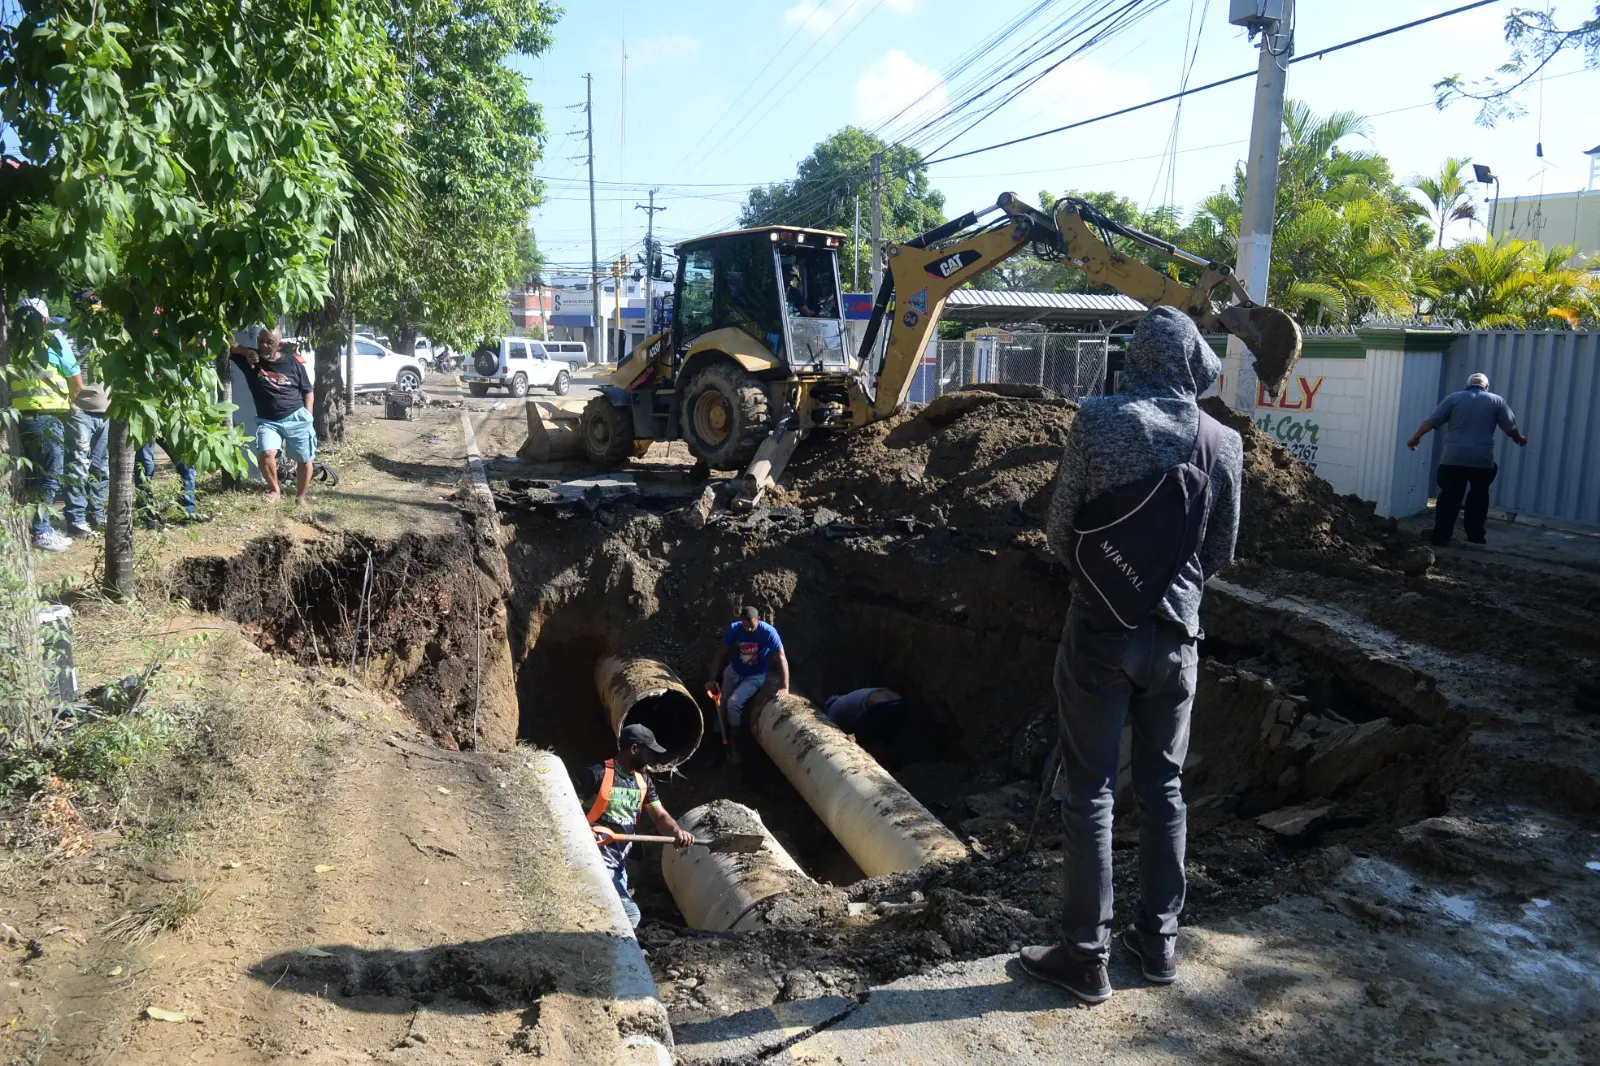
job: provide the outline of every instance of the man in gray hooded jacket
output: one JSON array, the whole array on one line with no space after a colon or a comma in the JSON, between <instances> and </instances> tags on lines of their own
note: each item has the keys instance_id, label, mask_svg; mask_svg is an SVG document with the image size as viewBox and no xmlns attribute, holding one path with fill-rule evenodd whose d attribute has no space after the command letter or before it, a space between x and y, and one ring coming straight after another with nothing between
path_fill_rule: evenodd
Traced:
<instances>
[{"instance_id":1,"label":"man in gray hooded jacket","mask_svg":"<svg viewBox=\"0 0 1600 1066\"><path fill-rule=\"evenodd\" d=\"M1112 922L1112 817L1120 738L1126 720L1133 730L1132 777L1140 814L1140 906L1122 941L1139 959L1145 978L1164 985L1175 979L1175 936L1186 890L1184 867L1186 816L1180 777L1188 746L1190 714L1196 686L1200 603L1205 579L1232 560L1238 524L1243 445L1237 433L1223 426L1209 485L1208 514L1201 541L1172 583L1156 611L1133 629L1105 623L1086 610L1078 594L1069 609L1055 665L1064 785L1064 942L1053 947L1024 947L1020 961L1027 972L1066 988L1085 1003L1099 1003L1111 995L1106 969ZM1183 311L1162 306L1147 313L1133 334L1120 393L1085 401L1068 434L1046 530L1050 546L1070 565L1074 517L1086 500L1189 460L1200 427L1197 397L1216 381L1221 362Z\"/></svg>"}]
</instances>

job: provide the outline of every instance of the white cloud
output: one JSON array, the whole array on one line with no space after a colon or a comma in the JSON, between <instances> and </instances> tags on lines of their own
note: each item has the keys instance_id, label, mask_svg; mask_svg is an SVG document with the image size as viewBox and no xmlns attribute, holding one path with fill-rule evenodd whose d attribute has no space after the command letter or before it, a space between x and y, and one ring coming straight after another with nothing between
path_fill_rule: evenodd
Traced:
<instances>
[{"instance_id":1,"label":"white cloud","mask_svg":"<svg viewBox=\"0 0 1600 1066\"><path fill-rule=\"evenodd\" d=\"M873 8L862 0L799 0L784 11L783 20L786 27L802 27L809 33L821 35L833 28L846 30L864 18ZM885 0L883 6L895 15L910 15L915 9L917 0Z\"/></svg>"},{"instance_id":2,"label":"white cloud","mask_svg":"<svg viewBox=\"0 0 1600 1066\"><path fill-rule=\"evenodd\" d=\"M630 72L647 70L653 67L672 64L696 57L701 52L702 43L698 38L683 34L667 33L627 42L626 47Z\"/></svg>"},{"instance_id":3,"label":"white cloud","mask_svg":"<svg viewBox=\"0 0 1600 1066\"><path fill-rule=\"evenodd\" d=\"M948 105L948 91L940 75L935 71L917 63L901 50L895 49L869 65L855 85L856 109L863 122L873 124L883 121L926 94L915 110L919 113L938 114Z\"/></svg>"}]
</instances>

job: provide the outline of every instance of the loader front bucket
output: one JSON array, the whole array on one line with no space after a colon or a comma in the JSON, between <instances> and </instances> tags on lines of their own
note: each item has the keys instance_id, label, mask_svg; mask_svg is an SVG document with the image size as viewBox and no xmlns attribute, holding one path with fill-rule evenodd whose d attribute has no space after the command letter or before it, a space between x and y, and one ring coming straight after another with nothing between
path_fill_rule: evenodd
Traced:
<instances>
[{"instance_id":1,"label":"loader front bucket","mask_svg":"<svg viewBox=\"0 0 1600 1066\"><path fill-rule=\"evenodd\" d=\"M1218 312L1216 316L1228 333L1239 338L1253 354L1255 374L1271 398L1275 398L1287 379L1301 352L1302 343L1300 330L1292 318L1284 312L1273 307L1253 305L1232 305Z\"/></svg>"}]
</instances>

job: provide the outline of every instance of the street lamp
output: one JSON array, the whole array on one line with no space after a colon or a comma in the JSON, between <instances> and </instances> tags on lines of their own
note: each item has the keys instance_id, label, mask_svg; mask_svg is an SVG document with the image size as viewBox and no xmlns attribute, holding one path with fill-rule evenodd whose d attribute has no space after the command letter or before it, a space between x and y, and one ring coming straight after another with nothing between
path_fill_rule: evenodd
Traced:
<instances>
[{"instance_id":1,"label":"street lamp","mask_svg":"<svg viewBox=\"0 0 1600 1066\"><path fill-rule=\"evenodd\" d=\"M1494 226L1500 195L1500 184L1498 176L1492 173L1490 167L1482 164L1472 164L1476 181L1481 184L1493 183L1495 187L1495 193L1489 221L1489 233L1491 237L1495 236Z\"/></svg>"}]
</instances>

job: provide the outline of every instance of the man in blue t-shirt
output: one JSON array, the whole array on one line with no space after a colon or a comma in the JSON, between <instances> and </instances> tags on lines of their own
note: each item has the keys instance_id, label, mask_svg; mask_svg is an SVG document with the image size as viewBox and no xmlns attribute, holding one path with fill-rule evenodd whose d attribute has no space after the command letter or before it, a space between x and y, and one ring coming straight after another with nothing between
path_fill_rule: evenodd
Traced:
<instances>
[{"instance_id":1,"label":"man in blue t-shirt","mask_svg":"<svg viewBox=\"0 0 1600 1066\"><path fill-rule=\"evenodd\" d=\"M778 674L777 698L788 695L790 672L781 637L775 627L761 620L757 607L743 607L740 619L728 625L712 662L709 689L718 693L720 709L730 730L737 731L743 726L745 705L766 685L771 665L776 662ZM737 759L737 750L729 754Z\"/></svg>"},{"instance_id":2,"label":"man in blue t-shirt","mask_svg":"<svg viewBox=\"0 0 1600 1066\"><path fill-rule=\"evenodd\" d=\"M1493 452L1496 429L1523 448L1527 443L1505 398L1488 390L1488 377L1480 372L1470 375L1465 389L1447 395L1406 443L1414 452L1425 434L1438 427L1445 430L1445 441L1436 475L1439 486L1432 543L1438 547L1450 543L1458 513L1464 509L1464 527L1469 543L1486 543L1486 523L1491 485L1498 471Z\"/></svg>"}]
</instances>

